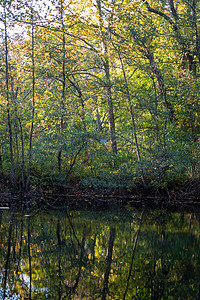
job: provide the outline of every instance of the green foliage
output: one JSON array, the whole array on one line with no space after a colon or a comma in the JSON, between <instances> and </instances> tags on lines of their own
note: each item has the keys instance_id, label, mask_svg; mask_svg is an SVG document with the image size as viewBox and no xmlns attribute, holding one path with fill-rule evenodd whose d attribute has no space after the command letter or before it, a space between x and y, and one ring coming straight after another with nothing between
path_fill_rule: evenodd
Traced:
<instances>
[{"instance_id":1,"label":"green foliage","mask_svg":"<svg viewBox=\"0 0 200 300\"><path fill-rule=\"evenodd\" d=\"M1 18L2 28L0 52L0 139L1 169L5 176L10 176L13 170L17 183L27 177L30 169L32 186L37 186L45 183L46 178L51 178L53 184L63 184L73 176L84 186L103 187L131 187L145 179L150 186L165 186L174 181L182 182L190 176L199 176L199 148L200 126L199 92L200 88L199 71L200 56L198 46L200 42L198 31L200 13L197 2L191 3L182 0L173 5L173 0L166 7L166 1L144 1L142 6L135 2L125 1L122 6L120 2L98 1L99 6L93 2L75 1L72 7L67 1L53 2L48 6L44 1L34 1L32 9L21 0L16 2L6 1L1 3ZM8 55L7 70L5 56L6 50ZM6 15L2 12L6 3ZM7 28L3 27L7 17ZM35 104L33 113L33 95ZM35 83L33 88L33 75Z\"/></svg>"}]
</instances>

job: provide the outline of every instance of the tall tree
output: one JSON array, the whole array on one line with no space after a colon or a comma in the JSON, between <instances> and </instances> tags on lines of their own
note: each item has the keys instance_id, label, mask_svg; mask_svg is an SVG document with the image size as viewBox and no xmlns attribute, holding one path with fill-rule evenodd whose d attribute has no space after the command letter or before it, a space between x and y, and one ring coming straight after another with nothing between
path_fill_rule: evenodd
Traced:
<instances>
[{"instance_id":1,"label":"tall tree","mask_svg":"<svg viewBox=\"0 0 200 300\"><path fill-rule=\"evenodd\" d=\"M110 72L109 45L109 36L107 33L105 29L104 21L104 17L102 7L102 0L97 0L96 2L96 6L98 14L99 26L99 30L101 39L102 47L103 65L105 76L105 85L107 96L108 116L110 135L111 147L113 154L117 154L117 145L115 129L115 120L113 107L112 90L112 85Z\"/></svg>"},{"instance_id":2,"label":"tall tree","mask_svg":"<svg viewBox=\"0 0 200 300\"><path fill-rule=\"evenodd\" d=\"M7 120L9 136L9 144L10 154L11 174L11 182L13 187L16 188L17 186L15 170L14 156L13 149L13 133L11 115L11 105L10 96L9 69L9 59L8 38L8 26L7 22L8 18L8 11L11 4L11 2L9 1L3 1L2 5L3 13L1 20L4 24L4 44L5 50L4 48L5 58L5 75L6 87L6 91L7 111Z\"/></svg>"},{"instance_id":3,"label":"tall tree","mask_svg":"<svg viewBox=\"0 0 200 300\"><path fill-rule=\"evenodd\" d=\"M30 181L30 176L32 160L32 145L34 128L35 108L35 31L34 8L34 4L33 0L32 1L30 9L31 29L31 51L32 77L32 106L30 131L29 142L29 146L28 165L27 180L26 185L26 189L28 189Z\"/></svg>"}]
</instances>

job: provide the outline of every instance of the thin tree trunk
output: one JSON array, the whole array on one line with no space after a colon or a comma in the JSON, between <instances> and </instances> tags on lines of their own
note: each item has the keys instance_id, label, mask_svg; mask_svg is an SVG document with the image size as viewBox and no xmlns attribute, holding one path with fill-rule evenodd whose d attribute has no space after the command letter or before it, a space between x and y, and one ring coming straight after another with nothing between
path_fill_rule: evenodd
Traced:
<instances>
[{"instance_id":1,"label":"thin tree trunk","mask_svg":"<svg viewBox=\"0 0 200 300\"><path fill-rule=\"evenodd\" d=\"M106 86L107 92L107 100L108 112L108 116L110 135L112 154L117 154L117 146L115 128L115 121L113 107L112 94L111 87L110 74L110 70L108 58L106 57L104 66L105 70L106 81L107 87ZM107 48L105 44L105 50L107 53Z\"/></svg>"},{"instance_id":2,"label":"thin tree trunk","mask_svg":"<svg viewBox=\"0 0 200 300\"><path fill-rule=\"evenodd\" d=\"M25 160L24 147L24 143L23 130L20 118L18 116L18 120L20 128L21 143L22 157L22 166L21 177L22 183L21 181L22 189L22 194L24 191L25 186L24 175L24 168Z\"/></svg>"},{"instance_id":3,"label":"thin tree trunk","mask_svg":"<svg viewBox=\"0 0 200 300\"><path fill-rule=\"evenodd\" d=\"M3 179L4 175L3 168L3 163L2 156L0 153L0 175Z\"/></svg>"},{"instance_id":4,"label":"thin tree trunk","mask_svg":"<svg viewBox=\"0 0 200 300\"><path fill-rule=\"evenodd\" d=\"M17 185L16 180L15 169L13 151L13 135L11 123L10 110L9 88L9 75L8 56L8 43L7 26L7 22L6 5L4 5L4 25L5 43L5 56L6 74L6 91L7 109L7 117L9 136L9 145L10 153L11 171L11 182L12 186L16 189Z\"/></svg>"},{"instance_id":5,"label":"thin tree trunk","mask_svg":"<svg viewBox=\"0 0 200 300\"><path fill-rule=\"evenodd\" d=\"M111 83L110 74L110 70L108 52L108 48L106 39L103 26L103 21L101 7L101 0L97 0L97 5L99 17L100 30L101 36L102 44L104 55L104 65L105 79L107 98L108 115L109 129L110 135L111 149L113 154L117 154L117 145L115 127L115 122L113 106L112 93Z\"/></svg>"},{"instance_id":6,"label":"thin tree trunk","mask_svg":"<svg viewBox=\"0 0 200 300\"><path fill-rule=\"evenodd\" d=\"M157 90L154 78L152 78L154 91L155 91L155 112L156 110L155 117L156 128L157 138L157 142L161 141L160 140L159 126L158 123L158 113L157 109L158 103L157 94Z\"/></svg>"},{"instance_id":7,"label":"thin tree trunk","mask_svg":"<svg viewBox=\"0 0 200 300\"><path fill-rule=\"evenodd\" d=\"M57 157L58 163L58 170L61 175L62 171L62 150L59 150L58 153Z\"/></svg>"},{"instance_id":8,"label":"thin tree trunk","mask_svg":"<svg viewBox=\"0 0 200 300\"><path fill-rule=\"evenodd\" d=\"M23 198L22 194L23 194L25 186L24 175L25 156L24 149L24 144L23 129L22 125L21 120L18 114L17 100L18 96L18 87L16 88L16 92L14 92L14 78L12 78L12 95L15 108L16 122L17 123L18 121L19 125L19 128L21 144L21 159L22 157L21 166L21 178L19 184L19 189L21 193L22 198ZM18 154L19 152L18 145L17 139L16 138L17 150L18 148L17 152ZM18 128L17 124L15 124L16 129ZM17 160L17 165L18 163L18 159ZM19 155L19 154L17 156L18 157Z\"/></svg>"},{"instance_id":9,"label":"thin tree trunk","mask_svg":"<svg viewBox=\"0 0 200 300\"><path fill-rule=\"evenodd\" d=\"M63 13L64 11L63 4L63 0L61 0L60 5L60 12L62 31L62 90L61 101L60 120L60 131L61 135L62 135L64 127L64 116L65 102L65 98L66 80L66 56L65 43L66 45L65 36L65 29ZM57 159L58 157L58 168L60 175L62 172L62 150L61 148L58 152Z\"/></svg>"},{"instance_id":10,"label":"thin tree trunk","mask_svg":"<svg viewBox=\"0 0 200 300\"><path fill-rule=\"evenodd\" d=\"M193 0L192 6L193 14L193 18L194 22L193 22L195 30L196 44L196 54L198 58L199 62L200 65L200 50L199 39L199 35L197 23L197 14L196 10L197 6L197 1L195 0Z\"/></svg>"},{"instance_id":11,"label":"thin tree trunk","mask_svg":"<svg viewBox=\"0 0 200 300\"><path fill-rule=\"evenodd\" d=\"M165 106L169 113L169 117L171 121L172 119L173 121L174 113L171 103L168 101L167 96L166 89L163 76L161 72L157 66L155 61L153 53L147 48L146 49L146 57L148 58L149 62L150 65L153 73L156 79L157 83L160 93L161 96L164 102Z\"/></svg>"},{"instance_id":12,"label":"thin tree trunk","mask_svg":"<svg viewBox=\"0 0 200 300\"><path fill-rule=\"evenodd\" d=\"M133 127L133 131L135 143L137 156L139 164L140 162L141 164L141 157L139 147L137 136L136 126L135 122L135 118L133 109L132 105L131 98L128 85L128 81L127 80L125 71L123 61L120 54L119 50L117 50L117 51L120 61L123 73L124 80L126 89L126 93L128 100L129 108L131 115L132 123ZM141 176L144 187L146 186L145 179L144 180L143 167L142 169L142 176Z\"/></svg>"},{"instance_id":13,"label":"thin tree trunk","mask_svg":"<svg viewBox=\"0 0 200 300\"><path fill-rule=\"evenodd\" d=\"M18 168L19 162L19 151L18 134L18 123L16 118L17 114L16 97L17 99L18 87L14 93L14 79L12 75L11 74L10 76L10 86L11 90L10 95L12 106L13 104L15 109L15 113L16 115L14 119L13 117L13 128L15 139L15 152L16 168ZM9 64L9 69L10 75L12 70L12 68Z\"/></svg>"},{"instance_id":14,"label":"thin tree trunk","mask_svg":"<svg viewBox=\"0 0 200 300\"><path fill-rule=\"evenodd\" d=\"M85 118L85 106L84 102L83 95L82 91L77 81L76 80L74 75L72 73L73 81L69 78L69 75L67 78L68 80L72 85L77 92L78 94L79 99L80 99L82 111L81 112L81 117L83 124L83 128L85 133L87 132Z\"/></svg>"},{"instance_id":15,"label":"thin tree trunk","mask_svg":"<svg viewBox=\"0 0 200 300\"><path fill-rule=\"evenodd\" d=\"M32 160L32 145L34 126L35 107L35 47L34 28L34 14L33 7L31 7L31 30L32 48L31 52L32 66L32 108L31 123L29 141L29 152L28 165L27 180L26 185L26 189L28 189L30 181L30 176ZM32 4L33 6L33 3Z\"/></svg>"},{"instance_id":16,"label":"thin tree trunk","mask_svg":"<svg viewBox=\"0 0 200 300\"><path fill-rule=\"evenodd\" d=\"M68 171L67 172L66 177L67 181L69 177L73 167L74 167L74 166L76 162L76 160L78 156L83 148L85 144L84 141L83 143L78 150L75 155L71 163Z\"/></svg>"},{"instance_id":17,"label":"thin tree trunk","mask_svg":"<svg viewBox=\"0 0 200 300\"><path fill-rule=\"evenodd\" d=\"M76 80L74 75L72 74L73 81L67 76L68 81L69 81L77 92L81 103L81 110L80 117L83 123L83 130L85 134L85 146L87 142L86 138L87 132L87 130L85 118L85 107L83 95L81 88ZM86 163L89 159L89 152L86 146L85 153L85 161Z\"/></svg>"}]
</instances>

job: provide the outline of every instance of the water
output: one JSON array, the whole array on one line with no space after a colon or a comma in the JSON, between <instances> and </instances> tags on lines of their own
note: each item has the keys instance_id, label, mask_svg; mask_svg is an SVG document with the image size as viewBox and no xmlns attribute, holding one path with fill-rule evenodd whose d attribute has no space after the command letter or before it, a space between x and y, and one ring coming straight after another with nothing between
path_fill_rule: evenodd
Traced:
<instances>
[{"instance_id":1,"label":"water","mask_svg":"<svg viewBox=\"0 0 200 300\"><path fill-rule=\"evenodd\" d=\"M128 211L100 212L90 212L84 211L74 212L65 210L59 211L34 211L30 215L18 213L12 214L8 211L0 211L0 299L85 299L89 300L98 299L200 299L200 239L199 214L191 213L171 213L160 210L159 211L145 210L144 215L141 211L133 210Z\"/></svg>"}]
</instances>

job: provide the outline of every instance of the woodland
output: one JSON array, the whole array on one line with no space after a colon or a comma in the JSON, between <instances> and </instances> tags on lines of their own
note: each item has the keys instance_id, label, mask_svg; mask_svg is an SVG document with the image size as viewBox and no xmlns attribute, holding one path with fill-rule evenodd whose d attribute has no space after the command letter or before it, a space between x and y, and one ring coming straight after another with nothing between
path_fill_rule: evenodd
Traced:
<instances>
[{"instance_id":1,"label":"woodland","mask_svg":"<svg viewBox=\"0 0 200 300\"><path fill-rule=\"evenodd\" d=\"M139 187L166 188L183 185L189 181L199 180L200 121L199 117L200 79L200 0L194 0L72 0L51 0L47 1L39 0L26 1L22 0L0 0L0 167L1 183L9 186L13 191L34 189L43 186L57 186L76 185L83 188L125 189L129 190Z\"/></svg>"}]
</instances>

